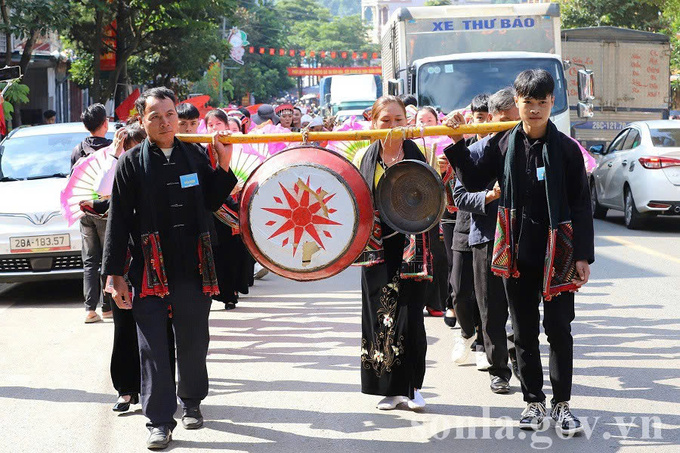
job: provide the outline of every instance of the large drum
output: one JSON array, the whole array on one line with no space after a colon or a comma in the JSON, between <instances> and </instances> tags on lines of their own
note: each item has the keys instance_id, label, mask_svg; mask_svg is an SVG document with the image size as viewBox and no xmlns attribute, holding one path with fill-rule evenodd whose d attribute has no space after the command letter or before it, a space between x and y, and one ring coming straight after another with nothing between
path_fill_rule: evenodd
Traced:
<instances>
[{"instance_id":1,"label":"large drum","mask_svg":"<svg viewBox=\"0 0 680 453\"><path fill-rule=\"evenodd\" d=\"M254 258L264 266L275 273L294 280L303 281L317 280L333 276L346 268L356 260L367 244L373 225L373 206L370 190L360 173L347 159L331 151L313 146L302 146L283 151L269 158L250 175L243 188L239 215L243 242Z\"/></svg>"}]
</instances>

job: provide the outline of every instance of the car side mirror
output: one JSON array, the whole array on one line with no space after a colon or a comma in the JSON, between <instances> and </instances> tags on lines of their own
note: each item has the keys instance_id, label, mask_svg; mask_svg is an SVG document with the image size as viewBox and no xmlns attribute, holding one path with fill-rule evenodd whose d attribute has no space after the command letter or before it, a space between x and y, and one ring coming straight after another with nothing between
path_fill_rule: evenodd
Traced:
<instances>
[{"instance_id":1,"label":"car side mirror","mask_svg":"<svg viewBox=\"0 0 680 453\"><path fill-rule=\"evenodd\" d=\"M577 83L578 81L578 97L580 101L585 102L589 102L595 99L594 94L594 78L593 71L585 69L580 69L578 72Z\"/></svg>"},{"instance_id":2,"label":"car side mirror","mask_svg":"<svg viewBox=\"0 0 680 453\"><path fill-rule=\"evenodd\" d=\"M597 144L599 145L594 145L590 147L589 148L589 152L593 154L600 154L598 155L604 154L604 145L602 144Z\"/></svg>"},{"instance_id":3,"label":"car side mirror","mask_svg":"<svg viewBox=\"0 0 680 453\"><path fill-rule=\"evenodd\" d=\"M404 83L403 79L392 79L388 80L388 94L391 95L398 96L404 93Z\"/></svg>"},{"instance_id":4,"label":"car side mirror","mask_svg":"<svg viewBox=\"0 0 680 453\"><path fill-rule=\"evenodd\" d=\"M577 105L577 116L580 118L591 118L594 116L593 105L592 103L579 102Z\"/></svg>"}]
</instances>

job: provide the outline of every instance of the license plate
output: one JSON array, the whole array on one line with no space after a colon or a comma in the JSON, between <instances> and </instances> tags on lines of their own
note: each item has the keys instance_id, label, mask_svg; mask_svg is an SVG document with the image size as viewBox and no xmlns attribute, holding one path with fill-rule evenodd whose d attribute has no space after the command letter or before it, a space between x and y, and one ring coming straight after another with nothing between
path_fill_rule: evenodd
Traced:
<instances>
[{"instance_id":1,"label":"license plate","mask_svg":"<svg viewBox=\"0 0 680 453\"><path fill-rule=\"evenodd\" d=\"M70 250L70 234L58 234L56 235L31 236L21 237L16 237L10 238L10 253L32 253L52 251Z\"/></svg>"}]
</instances>

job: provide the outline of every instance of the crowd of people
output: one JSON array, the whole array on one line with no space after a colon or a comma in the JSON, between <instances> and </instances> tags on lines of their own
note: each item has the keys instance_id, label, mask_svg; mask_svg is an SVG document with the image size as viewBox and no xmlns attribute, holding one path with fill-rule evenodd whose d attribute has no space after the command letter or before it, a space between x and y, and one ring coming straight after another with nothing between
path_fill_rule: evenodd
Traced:
<instances>
[{"instance_id":1,"label":"crowd of people","mask_svg":"<svg viewBox=\"0 0 680 453\"><path fill-rule=\"evenodd\" d=\"M445 183L447 205L439 226L422 235L408 235L393 230L378 216L374 235L379 245L361 271L362 304L360 354L361 392L382 397L376 408L389 411L400 405L419 411L427 405L420 391L425 380L427 344L424 317L426 313L461 329L451 338L453 363L466 364L473 350L478 370L488 373L491 393L508 394L513 373L519 382L526 406L518 420L521 429L539 429L549 415L563 434L573 435L583 429L569 408L573 370L573 342L569 325L574 318L574 291L587 282L594 253L591 207L582 153L573 140L558 131L550 120L554 82L545 70L522 71L512 87L475 96L466 112L453 112L446 117L432 106L418 106L415 97L382 96L363 116L375 130L444 124L452 128L450 142L437 162L415 142L394 136L372 142L353 161L373 192L388 168L405 159L433 163ZM114 317L115 333L110 375L119 396L113 411L124 411L141 401L149 430L148 449L165 449L177 424L173 415L180 399L184 429L196 429L204 425L200 405L208 392L206 358L209 341L208 319L212 299L232 310L261 270L240 239L238 222L224 222L212 214L220 208L237 216L241 186L230 167L232 146L221 143L220 136L248 133L256 125L269 121L293 131L332 129L333 124L311 116L292 104L262 105L252 117L246 109L211 110L203 119L191 104L178 104L173 92L161 87L145 91L136 102L139 118L119 130L111 143L105 136L106 116L102 106L90 106L82 120L92 135L74 150L73 160L108 145L117 160L110 198L84 204L83 210L96 214L83 217L81 224L85 277L86 323L100 320L95 310L101 302L104 317ZM543 324L550 348L551 408L548 416L539 348L539 305L545 299ZM455 130L462 124L512 121L522 121L508 131L464 137ZM552 274L565 254L572 254L575 264L566 286L552 286ZM214 137L206 148L177 140L176 133L194 133L202 127ZM414 245L428 251L407 262L407 253Z\"/></svg>"}]
</instances>

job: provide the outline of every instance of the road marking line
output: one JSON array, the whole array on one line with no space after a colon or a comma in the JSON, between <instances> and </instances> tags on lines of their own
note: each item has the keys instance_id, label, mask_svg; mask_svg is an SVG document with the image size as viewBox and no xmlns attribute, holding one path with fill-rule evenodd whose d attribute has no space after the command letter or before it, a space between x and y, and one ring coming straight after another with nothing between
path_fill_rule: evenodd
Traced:
<instances>
[{"instance_id":1,"label":"road marking line","mask_svg":"<svg viewBox=\"0 0 680 453\"><path fill-rule=\"evenodd\" d=\"M619 244L650 255L672 261L680 264L680 258L670 255L645 247L615 236L602 236L602 238Z\"/></svg>"}]
</instances>

